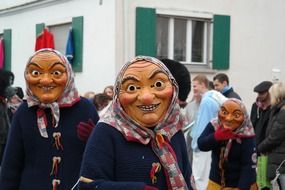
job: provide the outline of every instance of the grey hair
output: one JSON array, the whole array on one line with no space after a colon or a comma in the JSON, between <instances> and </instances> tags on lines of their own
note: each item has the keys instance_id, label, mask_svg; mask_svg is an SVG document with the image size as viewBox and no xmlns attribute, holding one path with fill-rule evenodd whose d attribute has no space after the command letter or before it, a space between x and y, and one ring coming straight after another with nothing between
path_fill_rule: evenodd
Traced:
<instances>
[{"instance_id":1,"label":"grey hair","mask_svg":"<svg viewBox=\"0 0 285 190\"><path fill-rule=\"evenodd\" d=\"M283 82L279 82L274 84L270 87L269 91L271 99L271 104L272 106L277 104L283 100L284 98L285 100L285 84Z\"/></svg>"}]
</instances>

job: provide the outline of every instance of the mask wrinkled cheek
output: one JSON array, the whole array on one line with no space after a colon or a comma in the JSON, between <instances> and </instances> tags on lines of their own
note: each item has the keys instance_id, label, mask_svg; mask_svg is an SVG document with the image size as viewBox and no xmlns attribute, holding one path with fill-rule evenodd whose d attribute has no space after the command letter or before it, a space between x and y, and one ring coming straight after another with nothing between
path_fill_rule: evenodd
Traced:
<instances>
[{"instance_id":1,"label":"mask wrinkled cheek","mask_svg":"<svg viewBox=\"0 0 285 190\"><path fill-rule=\"evenodd\" d=\"M133 96L126 93L120 93L119 98L120 103L123 107L124 106L131 104L134 100L134 97Z\"/></svg>"}]
</instances>

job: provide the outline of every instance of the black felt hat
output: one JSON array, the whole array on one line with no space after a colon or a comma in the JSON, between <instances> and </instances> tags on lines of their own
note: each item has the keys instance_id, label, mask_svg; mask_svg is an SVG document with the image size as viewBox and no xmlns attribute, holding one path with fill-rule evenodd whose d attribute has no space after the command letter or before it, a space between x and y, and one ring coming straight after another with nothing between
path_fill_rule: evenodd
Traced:
<instances>
[{"instance_id":1,"label":"black felt hat","mask_svg":"<svg viewBox=\"0 0 285 190\"><path fill-rule=\"evenodd\" d=\"M254 92L260 93L263 92L268 91L270 87L271 87L273 83L269 81L264 81L262 82L256 86L254 88Z\"/></svg>"},{"instance_id":2,"label":"black felt hat","mask_svg":"<svg viewBox=\"0 0 285 190\"><path fill-rule=\"evenodd\" d=\"M187 101L186 100L191 89L191 79L190 74L186 66L179 62L174 60L168 59L161 59L161 60L166 66L170 71L178 84L179 90L178 96L179 100L183 101Z\"/></svg>"}]
</instances>

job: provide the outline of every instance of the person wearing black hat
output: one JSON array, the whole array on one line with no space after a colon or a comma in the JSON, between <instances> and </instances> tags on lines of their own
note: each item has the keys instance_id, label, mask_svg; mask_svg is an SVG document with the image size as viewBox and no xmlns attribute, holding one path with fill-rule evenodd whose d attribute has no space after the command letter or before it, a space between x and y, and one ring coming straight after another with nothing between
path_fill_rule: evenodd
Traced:
<instances>
[{"instance_id":1,"label":"person wearing black hat","mask_svg":"<svg viewBox=\"0 0 285 190\"><path fill-rule=\"evenodd\" d=\"M266 131L270 115L271 109L270 98L269 89L272 85L272 82L268 81L263 81L254 87L253 91L257 93L257 97L255 102L252 105L250 117L252 123L255 130L256 136L256 146L257 146L265 139ZM265 187L260 190L269 190L269 188ZM257 149L257 153L259 157L260 153Z\"/></svg>"},{"instance_id":2,"label":"person wearing black hat","mask_svg":"<svg viewBox=\"0 0 285 190\"><path fill-rule=\"evenodd\" d=\"M272 82L268 81L264 81L256 85L253 90L257 93L256 103L255 101L252 105L251 111L250 118L255 130L256 135L256 139L257 147L261 141L265 138L265 134L268 122L271 109L270 102L269 88L272 86Z\"/></svg>"},{"instance_id":3,"label":"person wearing black hat","mask_svg":"<svg viewBox=\"0 0 285 190\"><path fill-rule=\"evenodd\" d=\"M187 105L187 102L186 102L189 92L190 94L191 88L191 80L190 73L186 67L186 66L179 62L174 60L168 59L161 59L161 60L166 67L170 70L171 73L174 77L178 84L179 90L178 96L179 102L180 107L183 108Z\"/></svg>"}]
</instances>

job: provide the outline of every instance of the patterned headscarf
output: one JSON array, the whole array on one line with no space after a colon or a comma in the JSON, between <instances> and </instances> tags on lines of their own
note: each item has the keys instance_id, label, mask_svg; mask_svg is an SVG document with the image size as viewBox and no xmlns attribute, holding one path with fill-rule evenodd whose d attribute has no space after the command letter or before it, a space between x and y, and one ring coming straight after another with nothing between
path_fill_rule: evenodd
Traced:
<instances>
[{"instance_id":1,"label":"patterned headscarf","mask_svg":"<svg viewBox=\"0 0 285 190\"><path fill-rule=\"evenodd\" d=\"M70 107L75 103L80 100L79 94L78 91L75 86L74 81L74 74L72 70L71 66L68 61L67 58L58 51L48 48L44 48L46 49L41 49L35 52L29 59L26 65L25 73L25 77L26 77L27 69L30 62L33 57L34 57L38 54L44 52L51 52L57 55L61 60L66 68L67 76L68 77L66 85L62 94L58 99L57 101L50 103L46 104L39 101L37 97L33 95L32 91L30 89L28 84L26 84L26 97L28 105L28 107L36 106L36 105L40 107L38 108L37 113L37 122L40 133L42 137L47 138L48 138L47 130L46 129L47 125L46 116L44 110L46 108L50 108L52 112L53 118L55 120L54 127L57 127L59 122L60 116L60 107Z\"/></svg>"},{"instance_id":2,"label":"patterned headscarf","mask_svg":"<svg viewBox=\"0 0 285 190\"><path fill-rule=\"evenodd\" d=\"M185 180L179 168L176 158L176 156L169 143L173 135L174 135L184 126L185 122L184 117L180 113L180 108L178 102L178 86L174 78L164 64L160 61L154 58L145 56L139 56L134 59L123 66L120 72L117 77L115 85L115 92L113 102L106 113L105 113L100 121L108 124L114 127L121 132L127 141L133 141L138 142L145 145L149 143L151 144L152 149L159 158L162 165L166 172L168 184L171 186L168 189L186 190L187 186ZM145 61L150 62L156 65L166 72L174 88L173 93L172 99L165 116L156 127L152 130L141 126L128 115L126 113L123 109L119 101L119 93L121 88L123 76L125 72L130 65L140 61Z\"/></svg>"},{"instance_id":3,"label":"patterned headscarf","mask_svg":"<svg viewBox=\"0 0 285 190\"><path fill-rule=\"evenodd\" d=\"M254 129L251 122L250 118L245 106L239 99L234 98L230 98L226 101L232 101L240 105L242 111L244 115L244 120L242 124L235 130L233 132L236 136L236 141L240 143L242 138L249 138L255 136ZM218 117L216 118L214 118L211 122L214 127L215 131L216 130L221 127L221 122ZM234 139L231 139L227 142L226 149L224 154L224 158L227 158L229 152L231 147L232 141Z\"/></svg>"}]
</instances>

